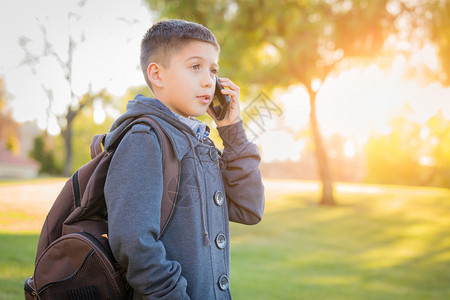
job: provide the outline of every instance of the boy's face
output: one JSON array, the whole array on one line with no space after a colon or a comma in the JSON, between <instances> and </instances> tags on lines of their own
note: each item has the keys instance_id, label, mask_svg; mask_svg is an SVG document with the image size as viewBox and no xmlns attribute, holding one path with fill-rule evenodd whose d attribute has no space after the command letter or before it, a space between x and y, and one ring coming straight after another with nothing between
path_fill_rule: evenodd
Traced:
<instances>
[{"instance_id":1,"label":"boy's face","mask_svg":"<svg viewBox=\"0 0 450 300\"><path fill-rule=\"evenodd\" d=\"M206 111L212 99L215 89L215 77L218 71L218 65L219 51L211 44L199 41L192 41L187 44L179 51L173 54L168 68L162 67L160 74L162 86L159 90L159 95L154 95L174 112L186 117L192 116L197 117L203 115Z\"/></svg>"}]
</instances>

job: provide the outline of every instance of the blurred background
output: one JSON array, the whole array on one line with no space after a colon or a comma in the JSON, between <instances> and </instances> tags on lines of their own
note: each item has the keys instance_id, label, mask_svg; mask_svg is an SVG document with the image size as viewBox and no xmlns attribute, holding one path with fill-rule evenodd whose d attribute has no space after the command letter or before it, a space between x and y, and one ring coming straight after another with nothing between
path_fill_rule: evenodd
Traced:
<instances>
[{"instance_id":1,"label":"blurred background","mask_svg":"<svg viewBox=\"0 0 450 300\"><path fill-rule=\"evenodd\" d=\"M268 205L267 226L252 231L253 239L261 235L260 245L264 259L273 259L272 248L266 248L267 235L281 239L287 248L289 237L279 221L306 217L305 223L294 222L298 249L308 261L281 260L287 268L285 292L266 299L293 294L289 287L301 285L305 277L318 275L301 290L311 292L309 299L337 299L317 295L312 287L349 288L340 299L405 299L445 299L450 293L444 282L449 279L450 244L448 233L450 170L450 0L230 0L208 1L83 0L75 1L41 0L0 1L0 180L7 183L21 179L67 177L89 160L89 145L93 135L108 131L115 118L125 111L126 103L138 93L151 96L139 67L140 38L154 22L163 18L180 18L200 23L211 29L221 46L219 77L229 77L240 87L243 117L249 138L259 146L262 156L261 171L266 184ZM377 239L379 230L387 233L381 237L392 242L407 232L418 243L390 244L381 250L377 240L362 250L351 243L364 237ZM376 272L356 279L352 277L326 278L326 272L335 272L345 254L360 259L340 266L350 274L361 272L361 264ZM250 261L252 245L239 249L239 242L250 237L232 226L237 235L235 252ZM279 265L260 271L260 285L241 276L242 282L261 290L267 271L284 269ZM390 297L353 295L350 288L355 284ZM412 274L425 274L431 264L437 277L428 278L422 286ZM321 274L320 264L308 254L325 252L321 259L329 259ZM19 218L0 210L0 226ZM308 271L297 281L298 269L288 271L293 264ZM250 267L243 261L233 265L235 270L245 270ZM387 267L390 275L379 285L370 280L385 276ZM412 223L425 220L428 225L412 230ZM221 141L214 129L211 136L220 147ZM412 258L398 269L396 263L405 258ZM403 294L406 285L417 287L409 293ZM308 238L325 237L329 244ZM246 295L239 288L239 283L235 283L237 295ZM214 127L208 115L200 119ZM313 242L317 247L304 248L304 243ZM330 244L340 251L329 254ZM347 204L356 210L342 212ZM285 210L296 215L276 215ZM415 246L421 249L420 253L410 253ZM401 227L402 234L390 235ZM435 222L439 227L425 227ZM4 191L0 198L8 199ZM334 207L333 211L319 208ZM417 267L417 261L426 263Z\"/></svg>"},{"instance_id":2,"label":"blurred background","mask_svg":"<svg viewBox=\"0 0 450 300\"><path fill-rule=\"evenodd\" d=\"M113 119L124 112L126 103L138 92L151 96L138 66L140 38L154 21L163 18L181 18L202 23L214 32L221 46L221 76L231 78L240 86L247 127L258 121L259 132L251 132L262 153L264 175L270 177L321 179L329 190L331 180L442 186L450 188L450 38L450 1L402 1L398 0L362 1L339 0L319 1L90 1L2 1L0 21L2 41L0 60L1 115L0 134L3 161L6 156L35 159L39 164L37 173L68 176L88 160L88 145L93 134L108 131ZM246 117L245 108L252 104L257 110L257 98L264 92L278 111L260 107L260 116ZM20 171L10 175L4 170L2 177L19 176ZM32 171L23 176L36 176Z\"/></svg>"},{"instance_id":3,"label":"blurred background","mask_svg":"<svg viewBox=\"0 0 450 300\"><path fill-rule=\"evenodd\" d=\"M1 152L0 177L31 177L44 174L68 176L89 160L88 145L93 134L107 131L115 118L124 112L126 103L138 92L151 97L138 65L140 38L154 21L164 18L181 18L202 23L214 32L221 46L221 76L230 78L242 88L242 103L247 129L256 123L258 130L251 133L254 141L260 147L263 159L262 170L265 177L278 178L319 179L324 183L323 203L332 203L333 181L385 183L450 187L450 20L450 2L443 0L410 1L404 0L351 1L347 0L310 1L105 1L23 1L2 1L0 12L2 45L0 49L0 89L1 97L0 146ZM257 103L263 92L275 110ZM202 120L211 123L208 116Z\"/></svg>"}]
</instances>

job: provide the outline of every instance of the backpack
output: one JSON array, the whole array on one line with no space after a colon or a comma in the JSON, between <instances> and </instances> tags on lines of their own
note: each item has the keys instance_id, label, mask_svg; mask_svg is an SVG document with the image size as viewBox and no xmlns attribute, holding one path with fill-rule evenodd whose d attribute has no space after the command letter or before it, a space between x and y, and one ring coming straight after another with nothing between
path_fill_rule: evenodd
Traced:
<instances>
[{"instance_id":1,"label":"backpack","mask_svg":"<svg viewBox=\"0 0 450 300\"><path fill-rule=\"evenodd\" d=\"M108 148L103 151L101 146L104 142L105 134L94 136L91 145L91 156L92 160L77 170L67 182L56 199L47 216L39 237L36 256L34 274L24 282L25 299L126 299L132 297L132 290L125 280L126 270L115 261L108 243L107 235L108 231L106 205L103 191L108 169L115 150L123 137L135 124L145 123L156 129L159 134L163 153L163 175L164 189L161 210L161 234L165 227L173 208L178 181L178 163L168 138L164 131L157 122L149 117L141 117L131 122L119 135Z\"/></svg>"}]
</instances>

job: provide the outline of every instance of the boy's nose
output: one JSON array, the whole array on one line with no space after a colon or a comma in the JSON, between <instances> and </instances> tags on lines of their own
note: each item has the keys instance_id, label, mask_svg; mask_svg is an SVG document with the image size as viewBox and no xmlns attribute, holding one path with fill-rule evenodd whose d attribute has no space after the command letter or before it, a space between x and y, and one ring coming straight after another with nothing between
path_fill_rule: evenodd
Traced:
<instances>
[{"instance_id":1,"label":"boy's nose","mask_svg":"<svg viewBox=\"0 0 450 300\"><path fill-rule=\"evenodd\" d=\"M214 82L215 82L215 78L213 77L209 74L205 74L202 78L202 80L201 84L203 87L207 87L208 88L212 87Z\"/></svg>"}]
</instances>

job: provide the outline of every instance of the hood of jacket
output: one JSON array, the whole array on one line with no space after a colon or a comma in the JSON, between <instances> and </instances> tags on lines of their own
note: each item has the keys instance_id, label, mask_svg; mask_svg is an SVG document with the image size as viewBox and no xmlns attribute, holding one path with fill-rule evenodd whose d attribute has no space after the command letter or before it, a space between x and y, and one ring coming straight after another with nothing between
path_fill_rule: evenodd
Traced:
<instances>
[{"instance_id":1,"label":"hood of jacket","mask_svg":"<svg viewBox=\"0 0 450 300\"><path fill-rule=\"evenodd\" d=\"M127 103L126 112L118 118L115 121L105 139L105 149L107 149L114 141L125 127L131 123L135 119L144 116L149 116L156 120L165 130L173 146L178 160L181 160L182 156L188 151L189 151L190 145L186 143L186 133L191 136L195 137L195 134L189 126L179 120L173 112L161 102L157 99L153 98L148 98L142 95L137 95L135 98Z\"/></svg>"}]
</instances>

